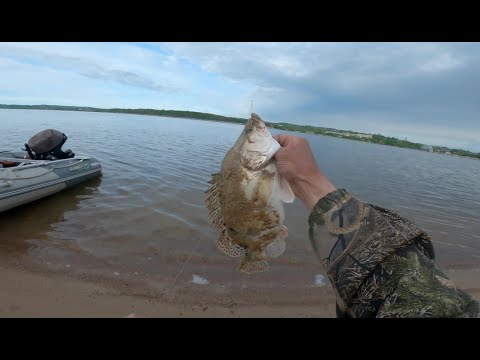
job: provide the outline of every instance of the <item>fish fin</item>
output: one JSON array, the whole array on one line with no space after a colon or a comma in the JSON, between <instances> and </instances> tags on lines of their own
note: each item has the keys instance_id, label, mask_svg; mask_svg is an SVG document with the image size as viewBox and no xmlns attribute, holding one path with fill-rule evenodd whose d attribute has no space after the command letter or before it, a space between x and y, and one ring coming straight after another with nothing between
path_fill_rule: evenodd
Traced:
<instances>
[{"instance_id":1,"label":"fish fin","mask_svg":"<svg viewBox=\"0 0 480 360\"><path fill-rule=\"evenodd\" d=\"M218 230L224 231L224 223L221 208L220 197L221 199L220 184L221 179L220 174L220 173L212 174L212 179L208 182L211 184L209 188L206 192L208 196L206 200L209 214L212 223Z\"/></svg>"},{"instance_id":2,"label":"fish fin","mask_svg":"<svg viewBox=\"0 0 480 360\"><path fill-rule=\"evenodd\" d=\"M265 162L270 161L275 155L281 147L281 145L270 135L271 142L269 148L269 149L267 152L267 156L265 160Z\"/></svg>"},{"instance_id":3,"label":"fish fin","mask_svg":"<svg viewBox=\"0 0 480 360\"><path fill-rule=\"evenodd\" d=\"M205 192L209 194L207 198L207 205L212 224L219 230L222 232L216 244L218 249L227 256L234 257L240 257L245 253L243 248L232 242L231 238L227 235L223 218L220 201L221 193L219 188L221 179L220 172L212 175L212 180L209 182L212 186Z\"/></svg>"},{"instance_id":4,"label":"fish fin","mask_svg":"<svg viewBox=\"0 0 480 360\"><path fill-rule=\"evenodd\" d=\"M265 249L265 255L271 258L275 258L278 257L283 254L286 248L286 246L285 237L282 235L273 240L270 244L269 243Z\"/></svg>"},{"instance_id":5,"label":"fish fin","mask_svg":"<svg viewBox=\"0 0 480 360\"><path fill-rule=\"evenodd\" d=\"M288 229L286 226L282 225L281 224L281 228L277 235L275 239L266 246L265 251L265 255L269 257L274 258L278 257L283 254L286 248L286 244L285 240L288 236Z\"/></svg>"},{"instance_id":6,"label":"fish fin","mask_svg":"<svg viewBox=\"0 0 480 360\"><path fill-rule=\"evenodd\" d=\"M221 234L217 242L217 247L221 252L230 257L239 257L245 254L245 253L244 249L240 246L232 242L232 240L224 233L222 234Z\"/></svg>"},{"instance_id":7,"label":"fish fin","mask_svg":"<svg viewBox=\"0 0 480 360\"><path fill-rule=\"evenodd\" d=\"M291 203L295 200L295 196L292 189L291 188L289 183L282 176L280 186L280 196L281 200L285 203Z\"/></svg>"},{"instance_id":8,"label":"fish fin","mask_svg":"<svg viewBox=\"0 0 480 360\"><path fill-rule=\"evenodd\" d=\"M268 262L264 260L258 261L252 261L248 259L245 257L242 261L239 267L239 271L246 274L251 275L251 274L263 272L269 269L269 264Z\"/></svg>"}]
</instances>

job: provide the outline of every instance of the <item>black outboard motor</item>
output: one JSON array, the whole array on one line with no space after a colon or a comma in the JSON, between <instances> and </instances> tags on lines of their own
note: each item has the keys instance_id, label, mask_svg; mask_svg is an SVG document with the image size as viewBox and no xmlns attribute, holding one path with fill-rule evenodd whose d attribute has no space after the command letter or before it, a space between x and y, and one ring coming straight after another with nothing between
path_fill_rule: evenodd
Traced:
<instances>
[{"instance_id":1,"label":"black outboard motor","mask_svg":"<svg viewBox=\"0 0 480 360\"><path fill-rule=\"evenodd\" d=\"M65 152L61 150L61 148L67 140L67 136L63 133L57 130L51 129L42 131L32 137L25 145L25 151L27 151L31 159L36 160L54 160L61 159L72 158L76 155L69 149Z\"/></svg>"}]
</instances>

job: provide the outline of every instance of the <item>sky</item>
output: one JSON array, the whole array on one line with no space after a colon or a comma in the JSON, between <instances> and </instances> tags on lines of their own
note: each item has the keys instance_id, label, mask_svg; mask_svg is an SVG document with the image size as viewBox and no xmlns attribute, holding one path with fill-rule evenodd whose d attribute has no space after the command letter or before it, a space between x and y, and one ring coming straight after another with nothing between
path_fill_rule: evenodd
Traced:
<instances>
[{"instance_id":1,"label":"sky","mask_svg":"<svg viewBox=\"0 0 480 360\"><path fill-rule=\"evenodd\" d=\"M197 111L246 118L252 109L266 121L313 125L385 135L433 145L442 145L480 152L480 43L325 43L126 43L0 43L0 104L39 104L85 106L108 108L147 108Z\"/></svg>"}]
</instances>

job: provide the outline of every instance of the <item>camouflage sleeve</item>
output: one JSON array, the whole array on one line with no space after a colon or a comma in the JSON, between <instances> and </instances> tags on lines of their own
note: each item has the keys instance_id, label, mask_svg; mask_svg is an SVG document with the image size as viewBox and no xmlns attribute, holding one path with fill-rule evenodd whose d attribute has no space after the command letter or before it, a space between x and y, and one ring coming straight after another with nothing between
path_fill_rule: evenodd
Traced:
<instances>
[{"instance_id":1,"label":"camouflage sleeve","mask_svg":"<svg viewBox=\"0 0 480 360\"><path fill-rule=\"evenodd\" d=\"M342 317L479 317L479 304L466 293L456 288L452 281L435 266L435 258L433 246L428 235L411 222L388 210L360 201L344 190L336 190L323 198L316 204L309 218L309 235L313 248L320 259L335 290L337 301L337 316Z\"/></svg>"}]
</instances>

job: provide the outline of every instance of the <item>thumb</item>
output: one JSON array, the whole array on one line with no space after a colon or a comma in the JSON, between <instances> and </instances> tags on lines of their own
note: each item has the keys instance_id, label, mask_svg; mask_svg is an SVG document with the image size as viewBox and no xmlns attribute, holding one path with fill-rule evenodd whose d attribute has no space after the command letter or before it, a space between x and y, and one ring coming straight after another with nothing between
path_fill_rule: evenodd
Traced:
<instances>
[{"instance_id":1,"label":"thumb","mask_svg":"<svg viewBox=\"0 0 480 360\"><path fill-rule=\"evenodd\" d=\"M287 144L289 137L288 135L284 134L276 134L272 136L282 147L287 145Z\"/></svg>"}]
</instances>

